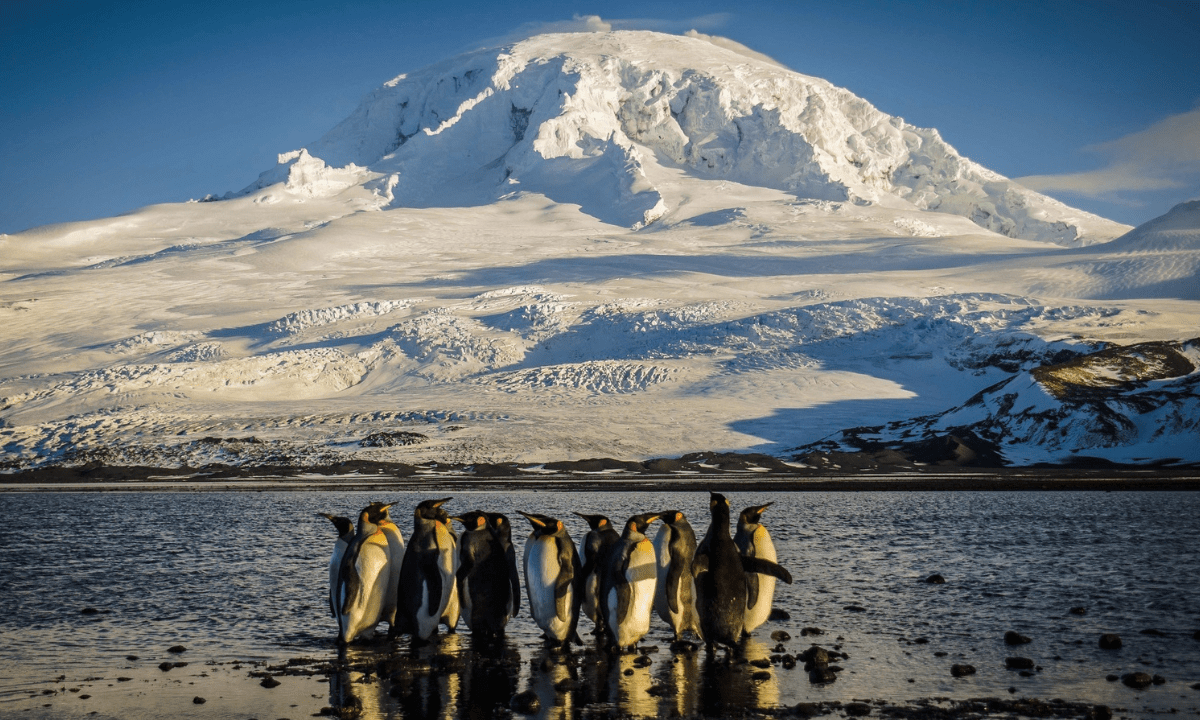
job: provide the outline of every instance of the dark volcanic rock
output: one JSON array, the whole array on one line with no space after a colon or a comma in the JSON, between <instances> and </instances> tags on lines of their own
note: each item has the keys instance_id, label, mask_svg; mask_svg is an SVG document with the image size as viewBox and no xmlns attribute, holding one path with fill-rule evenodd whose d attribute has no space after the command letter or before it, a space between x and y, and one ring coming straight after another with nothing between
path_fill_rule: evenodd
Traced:
<instances>
[{"instance_id":1,"label":"dark volcanic rock","mask_svg":"<svg viewBox=\"0 0 1200 720\"><path fill-rule=\"evenodd\" d=\"M822 629L815 627L804 627L801 631L801 636L816 635L821 635L825 633Z\"/></svg>"},{"instance_id":2,"label":"dark volcanic rock","mask_svg":"<svg viewBox=\"0 0 1200 720\"><path fill-rule=\"evenodd\" d=\"M775 630L770 635L770 639L776 642L785 642L791 639L790 634L783 630Z\"/></svg>"},{"instance_id":3,"label":"dark volcanic rock","mask_svg":"<svg viewBox=\"0 0 1200 720\"><path fill-rule=\"evenodd\" d=\"M169 671L175 666L170 662L163 662L158 665L159 669L165 672Z\"/></svg>"},{"instance_id":4,"label":"dark volcanic rock","mask_svg":"<svg viewBox=\"0 0 1200 720\"><path fill-rule=\"evenodd\" d=\"M378 447L382 448L420 444L427 441L428 437L420 433L405 431L378 431L370 434L360 441L360 447Z\"/></svg>"},{"instance_id":5,"label":"dark volcanic rock","mask_svg":"<svg viewBox=\"0 0 1200 720\"><path fill-rule=\"evenodd\" d=\"M1004 636L1004 642L1008 645L1019 645L1031 643L1031 638L1020 634L1014 631L1007 631Z\"/></svg>"},{"instance_id":6,"label":"dark volcanic rock","mask_svg":"<svg viewBox=\"0 0 1200 720\"><path fill-rule=\"evenodd\" d=\"M281 682L272 677L265 677L260 683L261 686L269 689L277 687L282 684Z\"/></svg>"},{"instance_id":7,"label":"dark volcanic rock","mask_svg":"<svg viewBox=\"0 0 1200 720\"><path fill-rule=\"evenodd\" d=\"M1149 686L1153 683L1153 677L1147 673L1139 672L1125 674L1121 678L1121 682L1128 687L1136 689L1143 689Z\"/></svg>"},{"instance_id":8,"label":"dark volcanic rock","mask_svg":"<svg viewBox=\"0 0 1200 720\"><path fill-rule=\"evenodd\" d=\"M206 703L206 699L202 697L197 696L193 698L193 704L197 704L198 705Z\"/></svg>"},{"instance_id":9,"label":"dark volcanic rock","mask_svg":"<svg viewBox=\"0 0 1200 720\"><path fill-rule=\"evenodd\" d=\"M1084 720L1111 720L1113 714L1111 709L1105 705L1097 705L1089 711Z\"/></svg>"},{"instance_id":10,"label":"dark volcanic rock","mask_svg":"<svg viewBox=\"0 0 1200 720\"><path fill-rule=\"evenodd\" d=\"M855 702L844 704L843 709L848 716L855 717L861 717L869 715L871 711L871 706L865 703Z\"/></svg>"},{"instance_id":11,"label":"dark volcanic rock","mask_svg":"<svg viewBox=\"0 0 1200 720\"><path fill-rule=\"evenodd\" d=\"M815 666L827 666L830 661L830 655L827 650L817 645L814 645L799 655L798 659L806 663L806 670L810 670Z\"/></svg>"},{"instance_id":12,"label":"dark volcanic rock","mask_svg":"<svg viewBox=\"0 0 1200 720\"><path fill-rule=\"evenodd\" d=\"M1006 668L1012 670L1032 670L1036 665L1032 659L1021 657L1008 657L1005 661Z\"/></svg>"},{"instance_id":13,"label":"dark volcanic rock","mask_svg":"<svg viewBox=\"0 0 1200 720\"><path fill-rule=\"evenodd\" d=\"M509 707L514 711L526 715L536 714L540 710L541 706L540 700L533 691L526 691L513 696Z\"/></svg>"},{"instance_id":14,"label":"dark volcanic rock","mask_svg":"<svg viewBox=\"0 0 1200 720\"><path fill-rule=\"evenodd\" d=\"M761 682L766 681L771 679L771 673L764 670L763 670L752 673L751 679L757 682Z\"/></svg>"},{"instance_id":15,"label":"dark volcanic rock","mask_svg":"<svg viewBox=\"0 0 1200 720\"><path fill-rule=\"evenodd\" d=\"M139 656L135 655L127 655L125 660L131 661L131 662L139 660Z\"/></svg>"},{"instance_id":16,"label":"dark volcanic rock","mask_svg":"<svg viewBox=\"0 0 1200 720\"><path fill-rule=\"evenodd\" d=\"M1108 633L1100 636L1099 641L1099 647L1102 649L1111 650L1120 649L1122 646L1121 638L1116 634Z\"/></svg>"},{"instance_id":17,"label":"dark volcanic rock","mask_svg":"<svg viewBox=\"0 0 1200 720\"><path fill-rule=\"evenodd\" d=\"M1086 615L1087 611L1085 607L1081 606L1072 607L1069 611L1069 613L1074 615L1081 616Z\"/></svg>"},{"instance_id":18,"label":"dark volcanic rock","mask_svg":"<svg viewBox=\"0 0 1200 720\"><path fill-rule=\"evenodd\" d=\"M968 664L955 664L951 666L951 673L953 677L963 677L975 674L977 669L973 666Z\"/></svg>"},{"instance_id":19,"label":"dark volcanic rock","mask_svg":"<svg viewBox=\"0 0 1200 720\"><path fill-rule=\"evenodd\" d=\"M187 647L180 645L176 645L171 647L166 651L177 654L182 653L187 651Z\"/></svg>"},{"instance_id":20,"label":"dark volcanic rock","mask_svg":"<svg viewBox=\"0 0 1200 720\"><path fill-rule=\"evenodd\" d=\"M790 614L786 611L779 608L773 608L769 615L768 620L773 622L780 621L787 621L791 619Z\"/></svg>"},{"instance_id":21,"label":"dark volcanic rock","mask_svg":"<svg viewBox=\"0 0 1200 720\"><path fill-rule=\"evenodd\" d=\"M1152 678L1153 685L1162 685L1166 683L1166 678L1159 674L1155 674Z\"/></svg>"},{"instance_id":22,"label":"dark volcanic rock","mask_svg":"<svg viewBox=\"0 0 1200 720\"><path fill-rule=\"evenodd\" d=\"M827 667L816 667L809 671L809 679L811 684L825 684L834 682L837 678L836 674Z\"/></svg>"},{"instance_id":23,"label":"dark volcanic rock","mask_svg":"<svg viewBox=\"0 0 1200 720\"><path fill-rule=\"evenodd\" d=\"M925 578L924 582L931 584L945 584L946 580L941 574L937 574L935 573Z\"/></svg>"}]
</instances>

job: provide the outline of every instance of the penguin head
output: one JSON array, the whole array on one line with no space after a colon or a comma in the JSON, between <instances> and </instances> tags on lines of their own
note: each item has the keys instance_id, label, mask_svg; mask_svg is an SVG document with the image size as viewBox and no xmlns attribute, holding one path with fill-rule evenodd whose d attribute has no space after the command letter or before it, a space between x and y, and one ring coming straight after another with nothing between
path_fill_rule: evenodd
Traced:
<instances>
[{"instance_id":1,"label":"penguin head","mask_svg":"<svg viewBox=\"0 0 1200 720\"><path fill-rule=\"evenodd\" d=\"M659 517L664 524L673 526L677 523L685 521L685 516L680 510L668 510L659 513Z\"/></svg>"},{"instance_id":2,"label":"penguin head","mask_svg":"<svg viewBox=\"0 0 1200 720\"><path fill-rule=\"evenodd\" d=\"M340 516L336 516L326 513L318 513L318 515L327 519L334 525L340 537L354 534L354 526L352 521L348 518Z\"/></svg>"},{"instance_id":3,"label":"penguin head","mask_svg":"<svg viewBox=\"0 0 1200 720\"><path fill-rule=\"evenodd\" d=\"M649 525L660 517L660 513L646 513L635 515L629 518L626 523L626 532L636 531L638 533L645 534L649 527Z\"/></svg>"},{"instance_id":4,"label":"penguin head","mask_svg":"<svg viewBox=\"0 0 1200 720\"><path fill-rule=\"evenodd\" d=\"M529 520L533 528L533 534L537 537L542 537L556 534L564 529L563 523L558 519L548 516L537 514L526 513L522 511L517 511Z\"/></svg>"},{"instance_id":5,"label":"penguin head","mask_svg":"<svg viewBox=\"0 0 1200 720\"><path fill-rule=\"evenodd\" d=\"M774 502L770 502L763 505L747 507L741 513L739 519L743 524L758 524L763 513Z\"/></svg>"},{"instance_id":6,"label":"penguin head","mask_svg":"<svg viewBox=\"0 0 1200 720\"><path fill-rule=\"evenodd\" d=\"M475 510L459 516L453 516L449 519L460 521L468 531L481 530L486 529L488 525L488 514L481 510Z\"/></svg>"},{"instance_id":7,"label":"penguin head","mask_svg":"<svg viewBox=\"0 0 1200 720\"><path fill-rule=\"evenodd\" d=\"M414 516L417 521L423 520L438 521L449 524L450 516L441 506L453 498L445 498L436 500L425 500L418 504L414 511Z\"/></svg>"},{"instance_id":8,"label":"penguin head","mask_svg":"<svg viewBox=\"0 0 1200 720\"><path fill-rule=\"evenodd\" d=\"M575 512L575 515L587 521L591 530L600 530L611 527L611 522L605 515L592 515Z\"/></svg>"},{"instance_id":9,"label":"penguin head","mask_svg":"<svg viewBox=\"0 0 1200 720\"><path fill-rule=\"evenodd\" d=\"M361 510L358 517L357 534L360 537L367 537L380 530L374 519L372 509L369 507Z\"/></svg>"},{"instance_id":10,"label":"penguin head","mask_svg":"<svg viewBox=\"0 0 1200 720\"><path fill-rule=\"evenodd\" d=\"M511 540L511 525L508 518L504 515L499 513L488 513L487 516L489 527L495 536L507 540Z\"/></svg>"},{"instance_id":11,"label":"penguin head","mask_svg":"<svg viewBox=\"0 0 1200 720\"><path fill-rule=\"evenodd\" d=\"M373 502L363 510L371 513L372 521L376 524L383 522L392 522L389 513L389 509L396 503Z\"/></svg>"},{"instance_id":12,"label":"penguin head","mask_svg":"<svg viewBox=\"0 0 1200 720\"><path fill-rule=\"evenodd\" d=\"M713 520L726 524L728 524L730 513L730 505L728 499L720 493L710 492L710 510Z\"/></svg>"}]
</instances>

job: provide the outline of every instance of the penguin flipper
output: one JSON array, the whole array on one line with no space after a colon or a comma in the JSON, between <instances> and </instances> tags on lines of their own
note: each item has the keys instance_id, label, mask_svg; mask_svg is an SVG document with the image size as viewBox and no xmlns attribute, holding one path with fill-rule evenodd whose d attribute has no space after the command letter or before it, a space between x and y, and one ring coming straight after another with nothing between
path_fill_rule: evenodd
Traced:
<instances>
[{"instance_id":1,"label":"penguin flipper","mask_svg":"<svg viewBox=\"0 0 1200 720\"><path fill-rule=\"evenodd\" d=\"M743 568L746 572L768 575L778 578L789 584L792 584L792 577L786 569L774 562L760 558L741 556Z\"/></svg>"},{"instance_id":2,"label":"penguin flipper","mask_svg":"<svg viewBox=\"0 0 1200 720\"><path fill-rule=\"evenodd\" d=\"M441 570L438 565L438 558L437 553L427 552L422 554L420 561L420 566L427 595L427 606L431 613L437 612L441 604L443 590Z\"/></svg>"},{"instance_id":3,"label":"penguin flipper","mask_svg":"<svg viewBox=\"0 0 1200 720\"><path fill-rule=\"evenodd\" d=\"M564 621L570 618L574 603L568 598L574 588L576 578L580 570L578 557L570 541L557 537L556 541L560 571L556 580L555 590L556 612L557 616Z\"/></svg>"},{"instance_id":4,"label":"penguin flipper","mask_svg":"<svg viewBox=\"0 0 1200 720\"><path fill-rule=\"evenodd\" d=\"M692 569L693 576L698 576L709 571L709 555L706 553L702 554L698 552L696 556L693 558Z\"/></svg>"},{"instance_id":5,"label":"penguin flipper","mask_svg":"<svg viewBox=\"0 0 1200 720\"><path fill-rule=\"evenodd\" d=\"M511 587L511 593L513 608L513 617L517 616L519 612L521 600L521 595L520 578L517 571L516 554L513 546L509 545L506 550L509 579Z\"/></svg>"},{"instance_id":6,"label":"penguin flipper","mask_svg":"<svg viewBox=\"0 0 1200 720\"><path fill-rule=\"evenodd\" d=\"M665 593L668 606L672 614L677 614L679 611L679 594L678 590L684 569L682 562L672 562L667 573Z\"/></svg>"}]
</instances>

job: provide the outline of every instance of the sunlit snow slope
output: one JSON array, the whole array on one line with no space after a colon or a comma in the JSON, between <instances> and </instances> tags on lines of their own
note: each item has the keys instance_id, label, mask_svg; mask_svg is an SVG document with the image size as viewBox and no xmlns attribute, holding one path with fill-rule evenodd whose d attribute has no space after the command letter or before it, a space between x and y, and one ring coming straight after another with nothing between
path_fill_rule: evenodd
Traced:
<instances>
[{"instance_id":1,"label":"sunlit snow slope","mask_svg":"<svg viewBox=\"0 0 1200 720\"><path fill-rule=\"evenodd\" d=\"M1187 205L1114 241L1127 228L1037 195L961 157L933 131L911 127L842 89L693 37L620 32L540 36L504 49L476 52L398 78L368 97L354 115L304 150L288 153L245 192L221 201L152 206L117 218L41 228L0 239L0 464L10 470L57 464L331 463L353 458L410 462L541 462L592 457L650 458L704 450L757 451L784 456L846 428L919 418L935 433L946 429L930 420L993 386L1106 347L1192 338L1196 333L1199 222ZM1192 428L1164 421L1146 431L1041 444L1035 432L1000 447L1006 462L1064 461L1086 455L1120 461L1200 461L1200 450L1178 440Z\"/></svg>"}]
</instances>

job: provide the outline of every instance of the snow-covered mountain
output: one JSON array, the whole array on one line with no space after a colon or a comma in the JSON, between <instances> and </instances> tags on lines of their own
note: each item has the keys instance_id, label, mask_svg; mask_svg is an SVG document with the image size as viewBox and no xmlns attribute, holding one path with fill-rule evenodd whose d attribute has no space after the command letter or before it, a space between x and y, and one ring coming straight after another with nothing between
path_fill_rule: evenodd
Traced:
<instances>
[{"instance_id":1,"label":"snow-covered mountain","mask_svg":"<svg viewBox=\"0 0 1200 720\"><path fill-rule=\"evenodd\" d=\"M885 114L848 91L695 36L687 37L648 32L546 34L500 50L482 50L393 79L366 99L352 115L309 148L281 155L279 166L263 175L250 191L285 181L296 191L328 194L368 176L329 168L368 169L393 208L488 204L517 191L535 191L561 203L573 203L606 222L642 228L678 207L657 182L660 164L683 169L694 176L783 190L804 198L933 210L964 216L982 227L1013 237L1076 245L1112 239L1128 228L1037 194L960 156L935 130L917 128Z\"/></svg>"},{"instance_id":2,"label":"snow-covered mountain","mask_svg":"<svg viewBox=\"0 0 1200 720\"><path fill-rule=\"evenodd\" d=\"M1138 426L1100 447L1085 428L1099 406L1061 397L1052 413L1026 413L1011 421L1006 396L1045 393L1040 369L1150 341L1193 359L1200 283L1200 226L1193 202L1116 239L1129 229L1031 192L961 157L932 131L912 127L843 90L698 37L618 32L539 36L509 47L473 53L397 78L369 96L352 116L307 148L287 154L244 192L220 201L157 205L111 219L46 227L0 238L0 469L16 470L53 465L332 465L349 462L537 463L595 457L641 460L706 451L759 452L789 459L817 441L846 450L841 429L892 426L862 441L908 443L966 431L986 435L999 463L1061 462L1084 456L1127 462L1200 462L1194 435L1196 369L1150 378L1135 399L1103 402ZM1153 396L1163 410L1131 414Z\"/></svg>"}]
</instances>

